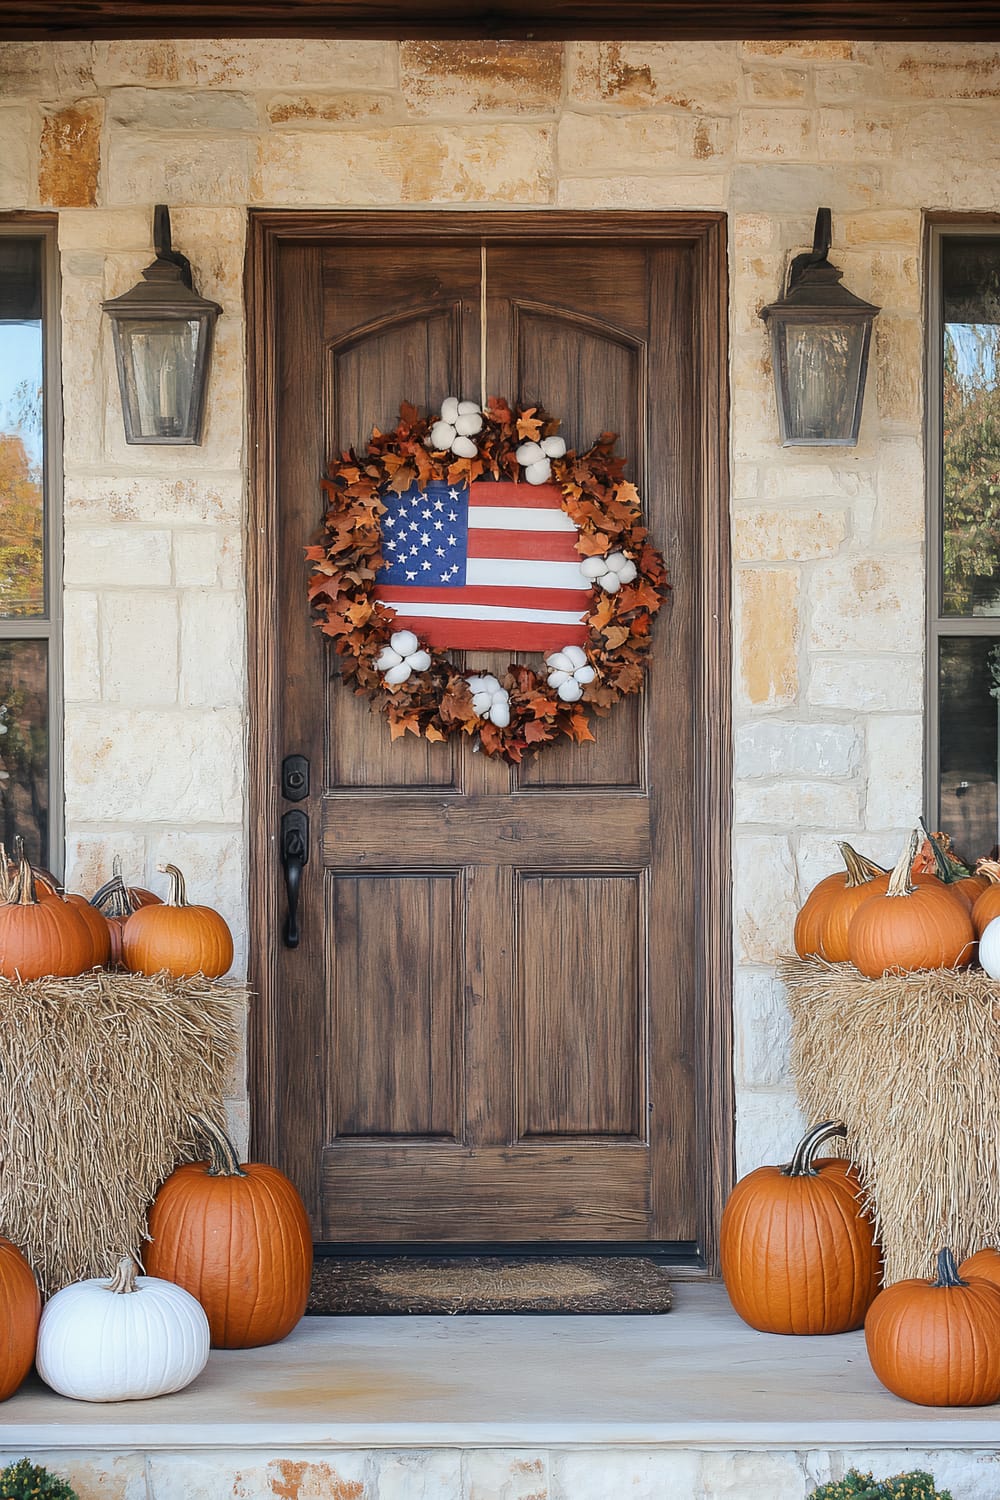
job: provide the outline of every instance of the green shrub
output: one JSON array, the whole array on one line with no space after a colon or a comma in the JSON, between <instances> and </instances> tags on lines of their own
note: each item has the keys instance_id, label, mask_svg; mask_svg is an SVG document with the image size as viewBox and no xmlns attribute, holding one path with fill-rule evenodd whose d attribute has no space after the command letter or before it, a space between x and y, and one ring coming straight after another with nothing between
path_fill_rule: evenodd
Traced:
<instances>
[{"instance_id":1,"label":"green shrub","mask_svg":"<svg viewBox=\"0 0 1000 1500\"><path fill-rule=\"evenodd\" d=\"M922 1471L904 1473L882 1480L874 1480L872 1473L862 1474L852 1468L842 1480L823 1485L813 1491L808 1500L952 1500L950 1492L936 1490L932 1476Z\"/></svg>"},{"instance_id":2,"label":"green shrub","mask_svg":"<svg viewBox=\"0 0 1000 1500\"><path fill-rule=\"evenodd\" d=\"M67 1483L40 1466L33 1465L25 1458L0 1471L0 1500L78 1500L77 1494Z\"/></svg>"}]
</instances>

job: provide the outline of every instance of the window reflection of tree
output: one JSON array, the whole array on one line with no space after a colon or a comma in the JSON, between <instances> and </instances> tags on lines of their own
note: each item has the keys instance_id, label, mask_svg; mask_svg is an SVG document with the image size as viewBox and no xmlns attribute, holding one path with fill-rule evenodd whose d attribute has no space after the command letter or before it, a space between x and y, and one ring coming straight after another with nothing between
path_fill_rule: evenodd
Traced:
<instances>
[{"instance_id":1,"label":"window reflection of tree","mask_svg":"<svg viewBox=\"0 0 1000 1500\"><path fill-rule=\"evenodd\" d=\"M24 837L29 858L44 864L48 833L47 653L44 641L0 642L0 794L3 840L9 850L17 833Z\"/></svg>"}]
</instances>

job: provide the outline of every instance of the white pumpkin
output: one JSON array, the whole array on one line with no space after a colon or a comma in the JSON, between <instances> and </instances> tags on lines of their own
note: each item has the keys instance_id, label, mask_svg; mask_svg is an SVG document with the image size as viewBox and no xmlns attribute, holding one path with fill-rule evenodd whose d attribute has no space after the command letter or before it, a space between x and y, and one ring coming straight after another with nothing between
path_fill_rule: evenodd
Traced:
<instances>
[{"instance_id":1,"label":"white pumpkin","mask_svg":"<svg viewBox=\"0 0 1000 1500\"><path fill-rule=\"evenodd\" d=\"M100 1278L75 1283L56 1293L43 1309L35 1361L42 1380L61 1395L85 1401L115 1401L150 1398L178 1391L192 1382L208 1363L211 1330L201 1303L179 1286L161 1279L138 1275L135 1260L126 1257L111 1282Z\"/></svg>"},{"instance_id":2,"label":"white pumpkin","mask_svg":"<svg viewBox=\"0 0 1000 1500\"><path fill-rule=\"evenodd\" d=\"M979 940L978 956L981 967L991 978L996 979L1000 978L1000 918L993 918L986 926Z\"/></svg>"}]
</instances>

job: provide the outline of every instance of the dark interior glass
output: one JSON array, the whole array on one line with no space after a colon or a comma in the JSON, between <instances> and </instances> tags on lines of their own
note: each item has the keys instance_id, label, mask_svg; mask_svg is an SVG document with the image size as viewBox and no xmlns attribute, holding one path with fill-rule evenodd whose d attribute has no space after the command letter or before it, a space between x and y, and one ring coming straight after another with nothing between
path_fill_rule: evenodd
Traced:
<instances>
[{"instance_id":1,"label":"dark interior glass","mask_svg":"<svg viewBox=\"0 0 1000 1500\"><path fill-rule=\"evenodd\" d=\"M947 237L942 244L943 292L943 420L942 611L945 616L1000 616L1000 238Z\"/></svg>"},{"instance_id":2,"label":"dark interior glass","mask_svg":"<svg viewBox=\"0 0 1000 1500\"><path fill-rule=\"evenodd\" d=\"M1000 703L992 691L1000 692L1000 642L989 637L941 637L939 644L939 701L940 827L952 837L957 851L967 862L994 852L998 841L998 715Z\"/></svg>"},{"instance_id":3,"label":"dark interior glass","mask_svg":"<svg viewBox=\"0 0 1000 1500\"><path fill-rule=\"evenodd\" d=\"M45 613L43 427L42 241L0 236L0 618L42 617Z\"/></svg>"},{"instance_id":4,"label":"dark interior glass","mask_svg":"<svg viewBox=\"0 0 1000 1500\"><path fill-rule=\"evenodd\" d=\"M2 810L0 833L9 852L16 834L23 837L28 857L35 863L47 864L48 849L48 785L49 763L48 705L48 646L44 640L0 641L0 803Z\"/></svg>"}]
</instances>

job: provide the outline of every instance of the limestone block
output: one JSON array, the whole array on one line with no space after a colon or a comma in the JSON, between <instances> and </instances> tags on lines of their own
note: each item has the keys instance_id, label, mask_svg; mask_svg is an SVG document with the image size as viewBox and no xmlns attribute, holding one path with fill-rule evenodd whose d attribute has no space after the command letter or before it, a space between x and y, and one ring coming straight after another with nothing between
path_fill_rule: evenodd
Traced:
<instances>
[{"instance_id":1,"label":"limestone block","mask_svg":"<svg viewBox=\"0 0 1000 1500\"><path fill-rule=\"evenodd\" d=\"M239 1157L245 1161L250 1156L250 1118L249 1101L246 1097L224 1098L227 1132L235 1147ZM264 1478L268 1487L259 1491L250 1491L268 1499L275 1494L274 1480L283 1485L290 1476L293 1483L300 1477L295 1462L286 1459L275 1462L276 1473L269 1469ZM317 1500L330 1494L329 1489L319 1487L330 1483L330 1476L322 1472L312 1477L315 1486L310 1492Z\"/></svg>"},{"instance_id":2,"label":"limestone block","mask_svg":"<svg viewBox=\"0 0 1000 1500\"><path fill-rule=\"evenodd\" d=\"M173 84L208 89L258 90L305 86L321 88L392 88L396 80L396 44L359 41L324 41L265 39L194 39L142 42L130 40L93 43L93 74L100 87Z\"/></svg>"},{"instance_id":3,"label":"limestone block","mask_svg":"<svg viewBox=\"0 0 1000 1500\"><path fill-rule=\"evenodd\" d=\"M738 334L748 334L753 336L751 357L760 372L762 352L768 348L768 337L760 315L763 307L775 300L784 285L786 274L785 256L776 253L744 252L736 251L732 261L732 315L734 331ZM771 385L769 360L768 369L764 373Z\"/></svg>"},{"instance_id":4,"label":"limestone block","mask_svg":"<svg viewBox=\"0 0 1000 1500\"><path fill-rule=\"evenodd\" d=\"M202 138L157 133L153 136L139 134L121 126L113 126L109 133L107 177L107 200L110 205L160 202L217 205L243 203L247 200L250 169L250 148L246 138L217 136Z\"/></svg>"},{"instance_id":5,"label":"limestone block","mask_svg":"<svg viewBox=\"0 0 1000 1500\"><path fill-rule=\"evenodd\" d=\"M812 112L808 110L785 108L745 108L740 111L737 152L740 160L775 159L790 161L812 160L816 154Z\"/></svg>"},{"instance_id":6,"label":"limestone block","mask_svg":"<svg viewBox=\"0 0 1000 1500\"><path fill-rule=\"evenodd\" d=\"M767 102L788 104L806 100L811 92L811 74L805 69L788 68L773 66L744 67L742 76L745 95L753 103Z\"/></svg>"},{"instance_id":7,"label":"limestone block","mask_svg":"<svg viewBox=\"0 0 1000 1500\"><path fill-rule=\"evenodd\" d=\"M366 1455L362 1452L339 1451L325 1459L298 1459L266 1456L255 1453L227 1455L228 1468L220 1471L219 1458L210 1454L204 1457L174 1453L153 1453L148 1456L149 1500L217 1500L222 1493L241 1496L241 1500L272 1500L282 1495L302 1500L376 1500L375 1491L366 1484Z\"/></svg>"},{"instance_id":8,"label":"limestone block","mask_svg":"<svg viewBox=\"0 0 1000 1500\"><path fill-rule=\"evenodd\" d=\"M250 95L222 90L124 87L112 90L109 95L109 117L113 122L139 130L200 131L204 132L255 130L259 122L256 104Z\"/></svg>"},{"instance_id":9,"label":"limestone block","mask_svg":"<svg viewBox=\"0 0 1000 1500\"><path fill-rule=\"evenodd\" d=\"M435 40L403 41L400 45L400 81L404 102L410 115L452 118L489 113L547 115L556 113L561 100L563 44L557 41L520 42L482 40L468 41Z\"/></svg>"},{"instance_id":10,"label":"limestone block","mask_svg":"<svg viewBox=\"0 0 1000 1500\"><path fill-rule=\"evenodd\" d=\"M111 522L139 521L152 526L188 525L202 523L236 526L242 517L242 477L236 473L199 473L190 477L170 478L159 475L95 474L69 474L65 486L66 516L70 523L85 522L89 525Z\"/></svg>"},{"instance_id":11,"label":"limestone block","mask_svg":"<svg viewBox=\"0 0 1000 1500\"><path fill-rule=\"evenodd\" d=\"M789 839L778 835L738 834L734 840L734 924L737 961L750 964L770 964L778 957L791 951L792 932L798 907L795 866Z\"/></svg>"},{"instance_id":12,"label":"limestone block","mask_svg":"<svg viewBox=\"0 0 1000 1500\"><path fill-rule=\"evenodd\" d=\"M97 593L68 589L63 593L64 691L67 700L73 702L95 702L101 699L101 686L98 599Z\"/></svg>"},{"instance_id":13,"label":"limestone block","mask_svg":"<svg viewBox=\"0 0 1000 1500\"><path fill-rule=\"evenodd\" d=\"M151 260L154 254L152 236L152 213L144 209L125 208L111 209L102 208L85 210L65 209L59 214L58 235L60 249L65 252L75 250L147 252Z\"/></svg>"},{"instance_id":14,"label":"limestone block","mask_svg":"<svg viewBox=\"0 0 1000 1500\"><path fill-rule=\"evenodd\" d=\"M879 651L913 653L921 650L925 587L920 557L905 555L878 557L842 557L814 565L810 580L811 619L808 635L809 648L819 651L856 651L869 653L876 644Z\"/></svg>"},{"instance_id":15,"label":"limestone block","mask_svg":"<svg viewBox=\"0 0 1000 1500\"><path fill-rule=\"evenodd\" d=\"M476 127L412 127L338 133L334 143L329 136L303 132L282 132L264 138L251 190L252 201L261 203L371 206L402 203L498 202L507 204L548 202L552 180L552 132L547 126L495 124Z\"/></svg>"},{"instance_id":16,"label":"limestone block","mask_svg":"<svg viewBox=\"0 0 1000 1500\"><path fill-rule=\"evenodd\" d=\"M0 210L19 209L33 206L36 200L33 163L38 133L30 105L0 108Z\"/></svg>"},{"instance_id":17,"label":"limestone block","mask_svg":"<svg viewBox=\"0 0 1000 1500\"><path fill-rule=\"evenodd\" d=\"M622 110L663 109L724 111L738 102L739 64L736 42L687 41L683 42L605 41L572 44L568 50L568 91L571 102L586 105L607 105Z\"/></svg>"},{"instance_id":18,"label":"limestone block","mask_svg":"<svg viewBox=\"0 0 1000 1500\"><path fill-rule=\"evenodd\" d=\"M103 276L104 268L104 257L101 251L72 251L64 254L62 262L64 273L69 276L98 277Z\"/></svg>"},{"instance_id":19,"label":"limestone block","mask_svg":"<svg viewBox=\"0 0 1000 1500\"><path fill-rule=\"evenodd\" d=\"M817 657L812 660L807 691L808 702L820 707L866 713L871 712L918 711L922 708L924 687L922 658L916 655L859 656L839 656Z\"/></svg>"},{"instance_id":20,"label":"limestone block","mask_svg":"<svg viewBox=\"0 0 1000 1500\"><path fill-rule=\"evenodd\" d=\"M796 500L841 498L849 500L874 496L876 480L871 464L866 460L848 456L834 463L823 461L783 460L784 456L779 452L762 472L762 494L767 498Z\"/></svg>"},{"instance_id":21,"label":"limestone block","mask_svg":"<svg viewBox=\"0 0 1000 1500\"><path fill-rule=\"evenodd\" d=\"M770 249L774 244L777 222L766 213L745 213L734 217L731 228L733 246L746 252Z\"/></svg>"},{"instance_id":22,"label":"limestone block","mask_svg":"<svg viewBox=\"0 0 1000 1500\"><path fill-rule=\"evenodd\" d=\"M172 41L128 41L94 42L92 69L95 83L100 89L131 84L161 84L179 81L180 71L175 46Z\"/></svg>"},{"instance_id":23,"label":"limestone block","mask_svg":"<svg viewBox=\"0 0 1000 1500\"><path fill-rule=\"evenodd\" d=\"M857 110L844 107L820 109L818 118L817 137L820 157L825 161L863 161L891 156L894 148L894 119L887 113L873 114L863 109Z\"/></svg>"},{"instance_id":24,"label":"limestone block","mask_svg":"<svg viewBox=\"0 0 1000 1500\"><path fill-rule=\"evenodd\" d=\"M463 1500L550 1500L549 1473L549 1455L545 1452L469 1449L463 1453Z\"/></svg>"},{"instance_id":25,"label":"limestone block","mask_svg":"<svg viewBox=\"0 0 1000 1500\"><path fill-rule=\"evenodd\" d=\"M795 703L798 691L799 605L799 571L791 568L740 568L736 574L737 613L740 671L739 692L745 701L758 707L777 708Z\"/></svg>"},{"instance_id":26,"label":"limestone block","mask_svg":"<svg viewBox=\"0 0 1000 1500\"><path fill-rule=\"evenodd\" d=\"M7 42L0 42L0 93L8 101L19 99L32 99L51 93L55 85L54 68L49 45L38 42Z\"/></svg>"},{"instance_id":27,"label":"limestone block","mask_svg":"<svg viewBox=\"0 0 1000 1500\"><path fill-rule=\"evenodd\" d=\"M247 228L247 218L244 206L212 208L203 205L196 208L171 208L171 224L174 241L181 246L191 262L196 286L200 294L221 304L227 317L236 319L243 315L243 281Z\"/></svg>"},{"instance_id":28,"label":"limestone block","mask_svg":"<svg viewBox=\"0 0 1000 1500\"><path fill-rule=\"evenodd\" d=\"M806 1495L806 1476L796 1455L791 1453L728 1452L704 1454L702 1462L701 1481L705 1494L712 1496L712 1500L744 1500L750 1496L766 1496L768 1500L803 1500Z\"/></svg>"},{"instance_id":29,"label":"limestone block","mask_svg":"<svg viewBox=\"0 0 1000 1500\"><path fill-rule=\"evenodd\" d=\"M748 501L756 499L760 492L760 469L758 465L741 462L732 463L731 484L732 498L736 501Z\"/></svg>"},{"instance_id":30,"label":"limestone block","mask_svg":"<svg viewBox=\"0 0 1000 1500\"><path fill-rule=\"evenodd\" d=\"M244 754L242 714L235 710L152 710L103 705L66 711L66 814L68 823L167 823L173 826L201 822L239 825L243 814Z\"/></svg>"},{"instance_id":31,"label":"limestone block","mask_svg":"<svg viewBox=\"0 0 1000 1500\"><path fill-rule=\"evenodd\" d=\"M974 45L936 41L932 43L874 44L874 59L883 78L883 87L890 96L906 99L951 99L975 101L987 101L1000 98L1000 50L994 45Z\"/></svg>"},{"instance_id":32,"label":"limestone block","mask_svg":"<svg viewBox=\"0 0 1000 1500\"><path fill-rule=\"evenodd\" d=\"M788 779L778 783L745 782L737 781L734 788L734 822L740 825L828 828L844 834L861 827L861 788L855 784Z\"/></svg>"},{"instance_id":33,"label":"limestone block","mask_svg":"<svg viewBox=\"0 0 1000 1500\"><path fill-rule=\"evenodd\" d=\"M862 60L869 54L865 44L853 41L829 40L806 40L788 41L766 40L748 40L741 43L741 51L745 57L758 58L797 59L816 62L838 62Z\"/></svg>"},{"instance_id":34,"label":"limestone block","mask_svg":"<svg viewBox=\"0 0 1000 1500\"><path fill-rule=\"evenodd\" d=\"M171 581L170 533L162 530L149 530L133 526L81 528L67 526L65 541L64 580L67 587L100 588L108 587L169 585Z\"/></svg>"},{"instance_id":35,"label":"limestone block","mask_svg":"<svg viewBox=\"0 0 1000 1500\"><path fill-rule=\"evenodd\" d=\"M219 911L231 928L236 949L234 973L245 969L248 925L245 841L242 828L227 831L203 830L196 828L151 829L147 838L147 861L141 884L161 895L166 895L167 879L157 868L160 863L174 863L184 872L189 901L212 907Z\"/></svg>"},{"instance_id":36,"label":"limestone block","mask_svg":"<svg viewBox=\"0 0 1000 1500\"><path fill-rule=\"evenodd\" d=\"M755 1091L738 1088L736 1098L736 1169L738 1179L763 1164L781 1164L789 1161L805 1129L805 1121L792 1091ZM776 1472L755 1477L739 1466L727 1477L725 1460L738 1460L738 1455L719 1454L710 1456L715 1462L701 1470L705 1496L729 1496L733 1500L747 1500L754 1495L779 1500L787 1496L800 1500L806 1490L796 1487L794 1475L778 1458L779 1467ZM748 1455L768 1461L775 1455Z\"/></svg>"},{"instance_id":37,"label":"limestone block","mask_svg":"<svg viewBox=\"0 0 1000 1500\"><path fill-rule=\"evenodd\" d=\"M795 561L834 556L847 533L847 514L846 510L808 509L791 509L735 511L733 517L733 536L734 556L737 561Z\"/></svg>"},{"instance_id":38,"label":"limestone block","mask_svg":"<svg viewBox=\"0 0 1000 1500\"><path fill-rule=\"evenodd\" d=\"M68 1483L81 1500L147 1500L144 1457L141 1453L101 1454L67 1451L64 1447L48 1451L33 1451L30 1456L31 1462L42 1466ZM23 1456L23 1448L9 1458L5 1455L0 1460L0 1467Z\"/></svg>"},{"instance_id":39,"label":"limestone block","mask_svg":"<svg viewBox=\"0 0 1000 1500\"><path fill-rule=\"evenodd\" d=\"M790 1023L784 988L774 975L765 971L739 968L735 970L733 1002L736 1079L738 1087L791 1088L792 1082L788 1058Z\"/></svg>"},{"instance_id":40,"label":"limestone block","mask_svg":"<svg viewBox=\"0 0 1000 1500\"><path fill-rule=\"evenodd\" d=\"M67 471L71 473L75 465L98 462L101 454L103 439L103 418L99 394L105 382L103 314L101 310L102 284L98 278L63 275L62 282L62 351L63 453ZM122 421L119 402L118 422Z\"/></svg>"},{"instance_id":41,"label":"limestone block","mask_svg":"<svg viewBox=\"0 0 1000 1500\"><path fill-rule=\"evenodd\" d=\"M692 1452L630 1450L613 1452L591 1451L554 1451L551 1456L551 1500L609 1500L627 1496L631 1500L699 1500L704 1492L699 1485L700 1456Z\"/></svg>"},{"instance_id":42,"label":"limestone block","mask_svg":"<svg viewBox=\"0 0 1000 1500\"><path fill-rule=\"evenodd\" d=\"M853 776L858 770L863 747L859 731L852 726L823 723L805 723L772 719L738 725L735 735L735 773L742 778L767 777L838 777Z\"/></svg>"},{"instance_id":43,"label":"limestone block","mask_svg":"<svg viewBox=\"0 0 1000 1500\"><path fill-rule=\"evenodd\" d=\"M382 120L393 123L403 118L402 102L393 94L366 92L312 92L274 94L268 97L265 104L267 118L271 126L297 128L312 126L323 128Z\"/></svg>"},{"instance_id":44,"label":"limestone block","mask_svg":"<svg viewBox=\"0 0 1000 1500\"><path fill-rule=\"evenodd\" d=\"M914 826L922 809L924 728L922 717L915 715L872 716L867 722L869 772L865 821L874 828ZM988 852L980 849L976 854Z\"/></svg>"},{"instance_id":45,"label":"limestone block","mask_svg":"<svg viewBox=\"0 0 1000 1500\"><path fill-rule=\"evenodd\" d=\"M101 603L101 660L105 700L112 703L165 706L176 703L178 696L178 611L176 595L147 590L138 591L110 590L103 595Z\"/></svg>"},{"instance_id":46,"label":"limestone block","mask_svg":"<svg viewBox=\"0 0 1000 1500\"><path fill-rule=\"evenodd\" d=\"M654 176L560 177L557 190L557 205L564 208L681 209L721 209L725 207L726 181L722 170L715 176L695 174L659 178Z\"/></svg>"},{"instance_id":47,"label":"limestone block","mask_svg":"<svg viewBox=\"0 0 1000 1500\"><path fill-rule=\"evenodd\" d=\"M245 650L246 628L241 594L216 590L184 590L180 597L181 637L180 701L185 705L219 707L242 705L245 697Z\"/></svg>"},{"instance_id":48,"label":"limestone block","mask_svg":"<svg viewBox=\"0 0 1000 1500\"><path fill-rule=\"evenodd\" d=\"M221 536L216 530L202 529L198 530L173 532L173 547L174 583L183 588L210 586L217 582L221 544Z\"/></svg>"},{"instance_id":49,"label":"limestone block","mask_svg":"<svg viewBox=\"0 0 1000 1500\"><path fill-rule=\"evenodd\" d=\"M779 442L778 419L769 359L762 355L743 368L732 367L732 414L730 426L731 460L736 464L748 461L765 465L772 462ZM766 347L762 324L761 333L755 337L762 352Z\"/></svg>"},{"instance_id":50,"label":"limestone block","mask_svg":"<svg viewBox=\"0 0 1000 1500\"><path fill-rule=\"evenodd\" d=\"M463 1500L462 1455L459 1450L430 1449L400 1453L379 1453L377 1461L377 1500Z\"/></svg>"},{"instance_id":51,"label":"limestone block","mask_svg":"<svg viewBox=\"0 0 1000 1500\"><path fill-rule=\"evenodd\" d=\"M647 114L619 116L565 113L558 124L558 148L560 171L568 175L648 172L661 175L667 172L705 171L706 165L723 165L732 150L732 121L720 116L688 116L681 114Z\"/></svg>"},{"instance_id":52,"label":"limestone block","mask_svg":"<svg viewBox=\"0 0 1000 1500\"><path fill-rule=\"evenodd\" d=\"M145 866L145 839L142 833L125 830L102 829L98 831L69 828L66 837L65 881L68 889L91 896L113 875L113 863L116 856L120 857L123 875L127 883L144 883L143 877Z\"/></svg>"},{"instance_id":53,"label":"limestone block","mask_svg":"<svg viewBox=\"0 0 1000 1500\"><path fill-rule=\"evenodd\" d=\"M894 316L884 312L874 324L873 340L879 414L882 420L904 425L919 433L922 407L923 334L919 317Z\"/></svg>"},{"instance_id":54,"label":"limestone block","mask_svg":"<svg viewBox=\"0 0 1000 1500\"><path fill-rule=\"evenodd\" d=\"M773 214L800 215L803 204L821 203L831 208L835 214L862 210L879 203L882 198L880 170L874 167L834 166L764 161L739 163L733 170L730 205L735 212L764 211Z\"/></svg>"},{"instance_id":55,"label":"limestone block","mask_svg":"<svg viewBox=\"0 0 1000 1500\"><path fill-rule=\"evenodd\" d=\"M922 543L926 529L924 464L921 443L916 437L884 441L880 450L877 482L876 535L881 541Z\"/></svg>"},{"instance_id":56,"label":"limestone block","mask_svg":"<svg viewBox=\"0 0 1000 1500\"><path fill-rule=\"evenodd\" d=\"M224 589L244 591L245 585L245 575L242 536L238 531L221 534L218 583Z\"/></svg>"},{"instance_id":57,"label":"limestone block","mask_svg":"<svg viewBox=\"0 0 1000 1500\"><path fill-rule=\"evenodd\" d=\"M914 248L919 246L921 237L921 215L918 209L876 210L849 215L843 222L842 232L845 243L854 246L895 243Z\"/></svg>"},{"instance_id":58,"label":"limestone block","mask_svg":"<svg viewBox=\"0 0 1000 1500\"><path fill-rule=\"evenodd\" d=\"M38 191L40 203L47 206L84 208L96 206L98 201L101 158L101 133L104 116L104 101L99 99L83 99L56 109L43 111L40 147Z\"/></svg>"}]
</instances>

